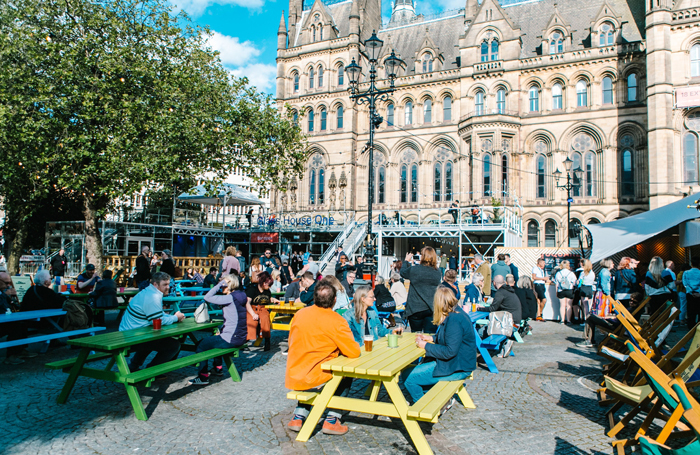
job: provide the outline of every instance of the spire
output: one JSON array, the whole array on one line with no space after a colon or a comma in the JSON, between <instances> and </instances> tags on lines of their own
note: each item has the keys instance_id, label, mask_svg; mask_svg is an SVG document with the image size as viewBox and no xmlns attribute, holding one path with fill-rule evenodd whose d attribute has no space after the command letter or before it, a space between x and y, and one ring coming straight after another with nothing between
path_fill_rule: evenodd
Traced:
<instances>
[{"instance_id":1,"label":"spire","mask_svg":"<svg viewBox=\"0 0 700 455\"><path fill-rule=\"evenodd\" d=\"M357 35L357 39L359 40L360 30L360 21L359 4L359 0L353 0L349 16L350 22L349 35Z\"/></svg>"},{"instance_id":2,"label":"spire","mask_svg":"<svg viewBox=\"0 0 700 455\"><path fill-rule=\"evenodd\" d=\"M285 36L287 32L285 19L284 14L284 9L282 12L278 30L278 35L281 34L285 34Z\"/></svg>"},{"instance_id":3,"label":"spire","mask_svg":"<svg viewBox=\"0 0 700 455\"><path fill-rule=\"evenodd\" d=\"M392 15L390 20L390 24L395 24L409 22L416 18L415 6L413 0L396 0L393 4Z\"/></svg>"},{"instance_id":4,"label":"spire","mask_svg":"<svg viewBox=\"0 0 700 455\"><path fill-rule=\"evenodd\" d=\"M278 34L278 49L287 49L287 31L284 14L284 11L282 11L280 22L277 34Z\"/></svg>"}]
</instances>

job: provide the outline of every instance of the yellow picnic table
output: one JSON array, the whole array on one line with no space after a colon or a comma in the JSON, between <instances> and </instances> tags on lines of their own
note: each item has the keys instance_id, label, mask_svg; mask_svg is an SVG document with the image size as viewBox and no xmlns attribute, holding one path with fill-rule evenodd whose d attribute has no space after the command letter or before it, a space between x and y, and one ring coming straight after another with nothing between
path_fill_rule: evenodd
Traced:
<instances>
[{"instance_id":1,"label":"yellow picnic table","mask_svg":"<svg viewBox=\"0 0 700 455\"><path fill-rule=\"evenodd\" d=\"M312 434L320 418L327 408L349 411L366 414L386 416L401 419L417 450L420 455L429 455L433 453L417 421L437 422L441 408L456 392L465 408L476 408L464 386L464 381L442 381L435 385L415 405L409 406L399 386L398 382L401 372L417 359L425 355L425 351L417 347L415 341L415 334L405 333L399 339L399 347L390 349L385 338L375 341L372 353L362 351L360 358L352 359L342 356L322 364L321 368L332 373L332 379L324 385L320 393L309 391L290 391L286 397L313 405L312 409L296 439L301 442L306 442ZM363 379L372 381L364 399L335 396L336 389L344 377ZM383 384L392 402L381 402L377 400L380 388Z\"/></svg>"},{"instance_id":2,"label":"yellow picnic table","mask_svg":"<svg viewBox=\"0 0 700 455\"><path fill-rule=\"evenodd\" d=\"M281 304L270 305L266 305L267 310L269 311L271 323L271 329L276 330L282 330L289 331L291 326L291 321L294 315L301 309L305 308L305 304L299 304L289 303L291 304L279 303ZM253 345L257 347L261 344L263 338L258 338Z\"/></svg>"}]
</instances>

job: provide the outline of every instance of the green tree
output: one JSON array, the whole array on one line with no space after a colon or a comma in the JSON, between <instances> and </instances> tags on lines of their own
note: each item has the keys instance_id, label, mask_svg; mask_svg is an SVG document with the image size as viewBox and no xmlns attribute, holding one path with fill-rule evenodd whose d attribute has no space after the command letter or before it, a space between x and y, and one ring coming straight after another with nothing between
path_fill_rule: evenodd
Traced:
<instances>
[{"instance_id":1,"label":"green tree","mask_svg":"<svg viewBox=\"0 0 700 455\"><path fill-rule=\"evenodd\" d=\"M217 53L206 46L209 30L193 26L185 14L174 16L165 0L112 0L104 3L86 0L20 0L0 6L0 122L3 172L0 183L9 218L27 219L22 207L36 206L31 202L47 197L50 188L58 188L78 199L86 224L87 260L101 266L102 247L97 224L116 205L140 190L161 190L206 175L215 183L224 179L236 165L258 183L275 184L301 172L304 146L300 130L287 118L283 118L270 98L249 87L246 79L234 78L221 64Z\"/></svg>"}]
</instances>

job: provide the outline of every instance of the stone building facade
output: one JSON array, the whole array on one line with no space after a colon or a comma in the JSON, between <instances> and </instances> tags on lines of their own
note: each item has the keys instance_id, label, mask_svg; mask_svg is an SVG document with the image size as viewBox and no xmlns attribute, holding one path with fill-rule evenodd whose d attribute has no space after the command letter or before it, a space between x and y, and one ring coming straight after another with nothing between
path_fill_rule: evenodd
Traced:
<instances>
[{"instance_id":1,"label":"stone building facade","mask_svg":"<svg viewBox=\"0 0 700 455\"><path fill-rule=\"evenodd\" d=\"M563 171L567 156L583 173L572 196L571 218L584 224L605 222L667 204L698 187L700 112L674 108L674 89L700 83L700 0L501 0L467 0L464 8L427 17L415 11L413 0L395 0L390 21L382 24L380 0L320 1L290 0L288 18L283 15L278 28L277 99L280 109L291 110L310 141L308 163L302 182L292 181L287 188L272 190L272 211L323 212L346 209L366 215L368 194L368 153L364 153L369 131L368 109L351 102L344 68L354 59L363 67L363 82L369 66L362 44L376 30L384 45L379 63L380 87L388 85L382 63L393 49L405 63L399 71L395 91L378 109L384 121L375 134L375 210L435 210L460 200L460 205L489 204L493 198L522 207L524 231L523 246L552 247L566 243L567 193L558 189L552 172Z\"/></svg>"}]
</instances>

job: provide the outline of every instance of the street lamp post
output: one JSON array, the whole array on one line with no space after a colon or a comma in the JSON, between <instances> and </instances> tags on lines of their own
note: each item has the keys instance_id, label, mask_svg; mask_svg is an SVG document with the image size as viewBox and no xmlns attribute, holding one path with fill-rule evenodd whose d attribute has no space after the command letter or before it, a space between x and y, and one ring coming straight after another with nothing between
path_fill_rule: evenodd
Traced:
<instances>
[{"instance_id":1,"label":"street lamp post","mask_svg":"<svg viewBox=\"0 0 700 455\"><path fill-rule=\"evenodd\" d=\"M580 180L584 171L580 167L575 169L572 172L573 161L568 157L564 160L564 164L566 172L566 183L560 185L559 181L562 175L561 171L557 168L555 172L553 173L556 181L556 188L567 191L567 238L570 238L571 225L570 208L573 201L571 195L571 191L581 187ZM574 177L579 183L574 183Z\"/></svg>"},{"instance_id":2,"label":"street lamp post","mask_svg":"<svg viewBox=\"0 0 700 455\"><path fill-rule=\"evenodd\" d=\"M394 82L397 70L403 63L395 54L393 50L390 56L383 61L386 70L389 87L381 90L377 86L377 66L383 44L374 31L372 35L364 44L369 64L369 86L365 91L360 91L359 87L362 68L354 60L344 69L349 77L351 98L357 105L368 104L370 125L368 146L369 152L369 162L368 169L369 173L368 200L367 244L371 251L370 260L374 263L374 257L372 233L372 208L374 191L373 166L374 133L376 128L383 122L383 118L376 112L377 103L388 99L388 95L394 91Z\"/></svg>"}]
</instances>

